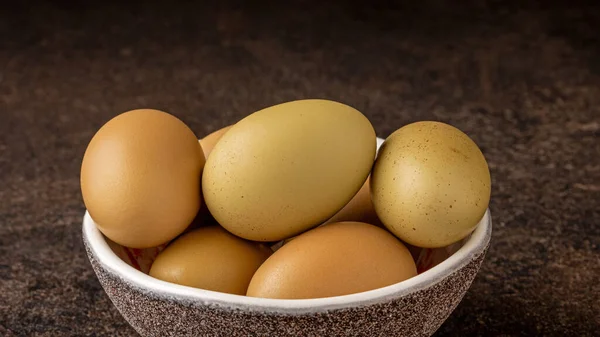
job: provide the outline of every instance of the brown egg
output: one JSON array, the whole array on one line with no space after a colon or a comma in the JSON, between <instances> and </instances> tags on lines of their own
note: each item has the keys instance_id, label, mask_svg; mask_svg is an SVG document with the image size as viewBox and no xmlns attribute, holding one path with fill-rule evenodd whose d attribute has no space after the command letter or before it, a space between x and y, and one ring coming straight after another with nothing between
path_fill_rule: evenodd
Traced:
<instances>
[{"instance_id":1,"label":"brown egg","mask_svg":"<svg viewBox=\"0 0 600 337\"><path fill-rule=\"evenodd\" d=\"M277 250L255 273L248 288L247 295L255 297L285 299L303 299L329 297L357 293L391 285L417 275L415 264L409 251L399 240L382 228L359 222L341 222L326 225L304 233Z\"/></svg>"},{"instance_id":2,"label":"brown egg","mask_svg":"<svg viewBox=\"0 0 600 337\"><path fill-rule=\"evenodd\" d=\"M172 115L158 110L143 109L130 111L117 116L105 124L94 136L88 146L83 159L81 170L81 188L84 202L91 216L102 233L115 242L121 245L134 248L146 248L158 246L171 240L183 232L196 216L201 203L200 182L201 173L205 160L197 139L193 132L181 121Z\"/></svg>"},{"instance_id":3,"label":"brown egg","mask_svg":"<svg viewBox=\"0 0 600 337\"><path fill-rule=\"evenodd\" d=\"M203 289L242 295L246 293L248 285L253 275L258 268L273 252L265 245L244 240L229 233L219 226L211 226L194 230L182 236L169 245L154 261L149 274L154 277L165 281Z\"/></svg>"},{"instance_id":4,"label":"brown egg","mask_svg":"<svg viewBox=\"0 0 600 337\"><path fill-rule=\"evenodd\" d=\"M357 221L379 226L383 226L377 216L372 203L370 189L370 175L366 181L358 192L350 201L350 202L330 219L325 223L332 223L346 221Z\"/></svg>"},{"instance_id":5,"label":"brown egg","mask_svg":"<svg viewBox=\"0 0 600 337\"><path fill-rule=\"evenodd\" d=\"M210 154L217 143L221 138L232 126L232 125L225 127L214 132L208 135L200 140L200 144L203 150L205 157L208 158L209 154Z\"/></svg>"}]
</instances>

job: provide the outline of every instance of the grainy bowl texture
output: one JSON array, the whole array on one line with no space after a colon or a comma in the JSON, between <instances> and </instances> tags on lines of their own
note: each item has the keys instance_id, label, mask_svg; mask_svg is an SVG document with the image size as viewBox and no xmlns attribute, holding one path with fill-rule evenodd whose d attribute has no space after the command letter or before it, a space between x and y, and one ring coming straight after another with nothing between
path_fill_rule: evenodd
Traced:
<instances>
[{"instance_id":1,"label":"grainy bowl texture","mask_svg":"<svg viewBox=\"0 0 600 337\"><path fill-rule=\"evenodd\" d=\"M443 262L411 279L391 286L358 294L323 299L305 300L266 300L212 292L180 286L156 280L120 260L110 249L88 214L84 219L83 230L84 242L89 259L103 287L115 306L127 321L143 336L364 336L429 336L435 332L459 303L478 272L488 247L491 234L491 219L488 211L471 237L467 239L459 250Z\"/></svg>"}]
</instances>

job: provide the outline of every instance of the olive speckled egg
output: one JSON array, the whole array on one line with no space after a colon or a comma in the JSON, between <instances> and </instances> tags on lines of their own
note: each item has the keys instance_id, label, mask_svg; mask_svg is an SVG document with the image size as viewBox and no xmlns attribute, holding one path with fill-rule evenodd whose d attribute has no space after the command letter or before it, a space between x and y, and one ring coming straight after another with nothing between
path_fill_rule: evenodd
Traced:
<instances>
[{"instance_id":1,"label":"olive speckled egg","mask_svg":"<svg viewBox=\"0 0 600 337\"><path fill-rule=\"evenodd\" d=\"M475 143L465 134L456 128L447 124L436 122L418 122L404 126L389 136L380 149L371 176L371 187L373 204L378 217L389 230L402 240L412 245L431 248L447 246L467 236L475 227L484 214L488 206L491 190L491 180L487 163L482 153Z\"/></svg>"},{"instance_id":2,"label":"olive speckled egg","mask_svg":"<svg viewBox=\"0 0 600 337\"><path fill-rule=\"evenodd\" d=\"M182 121L167 113L158 110L142 109L127 112L116 116L99 129L90 142L84 156L81 168L81 189L85 205L101 232L116 243L130 248L145 248L157 246L171 240L184 231L197 214L201 202L200 183L201 171L205 161L202 150L195 135Z\"/></svg>"},{"instance_id":3,"label":"olive speckled egg","mask_svg":"<svg viewBox=\"0 0 600 337\"><path fill-rule=\"evenodd\" d=\"M210 212L225 229L240 237L256 241L276 241L291 237L320 224L332 216L350 201L366 180L375 158L376 138L372 125L362 113L346 105L328 100L300 100L277 105L254 113L238 122L219 140L208 159L202 178L202 186L204 198Z\"/></svg>"}]
</instances>

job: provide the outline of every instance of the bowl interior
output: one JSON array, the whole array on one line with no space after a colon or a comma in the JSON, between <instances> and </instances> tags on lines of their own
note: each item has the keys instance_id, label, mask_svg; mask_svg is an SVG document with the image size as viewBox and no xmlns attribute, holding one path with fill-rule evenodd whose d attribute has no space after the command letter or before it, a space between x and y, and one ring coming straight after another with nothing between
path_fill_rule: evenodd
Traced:
<instances>
[{"instance_id":1,"label":"bowl interior","mask_svg":"<svg viewBox=\"0 0 600 337\"><path fill-rule=\"evenodd\" d=\"M102 235L107 244L116 256L128 265L147 275L154 260L161 251L165 249L168 243L155 247L143 249L138 249L126 247L118 244L114 242ZM423 248L407 245L416 263L418 273L420 274L438 265L459 250L470 237L470 236L458 242L442 248ZM278 242L270 246L275 250L281 246L282 242ZM192 226L190 229L196 228Z\"/></svg>"}]
</instances>

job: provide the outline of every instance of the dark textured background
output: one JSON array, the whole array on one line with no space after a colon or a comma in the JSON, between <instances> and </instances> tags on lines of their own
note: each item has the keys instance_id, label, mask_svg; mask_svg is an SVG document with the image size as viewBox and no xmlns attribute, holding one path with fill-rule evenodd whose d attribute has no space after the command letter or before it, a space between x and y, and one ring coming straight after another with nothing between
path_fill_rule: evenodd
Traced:
<instances>
[{"instance_id":1,"label":"dark textured background","mask_svg":"<svg viewBox=\"0 0 600 337\"><path fill-rule=\"evenodd\" d=\"M441 328L438 336L471 335L594 335L600 331L600 25L600 8L575 2L516 5L522 1L468 1L452 5L431 1L387 7L381 1L362 4L340 2L326 6L301 0L286 6L268 1L214 6L185 3L166 5L86 5L84 1L27 2L0 10L0 335L68 335L127 336L135 333L114 309L96 279L85 256L81 242L80 223L84 211L78 181L80 162L86 145L96 130L117 113L140 107L164 109L183 119L200 137L258 109L288 100L312 97L335 99L356 107L369 117L381 137L409 122L430 119L449 122L465 131L478 143L487 157L493 176L492 213L495 221L492 245L481 272L457 310Z\"/></svg>"}]
</instances>

